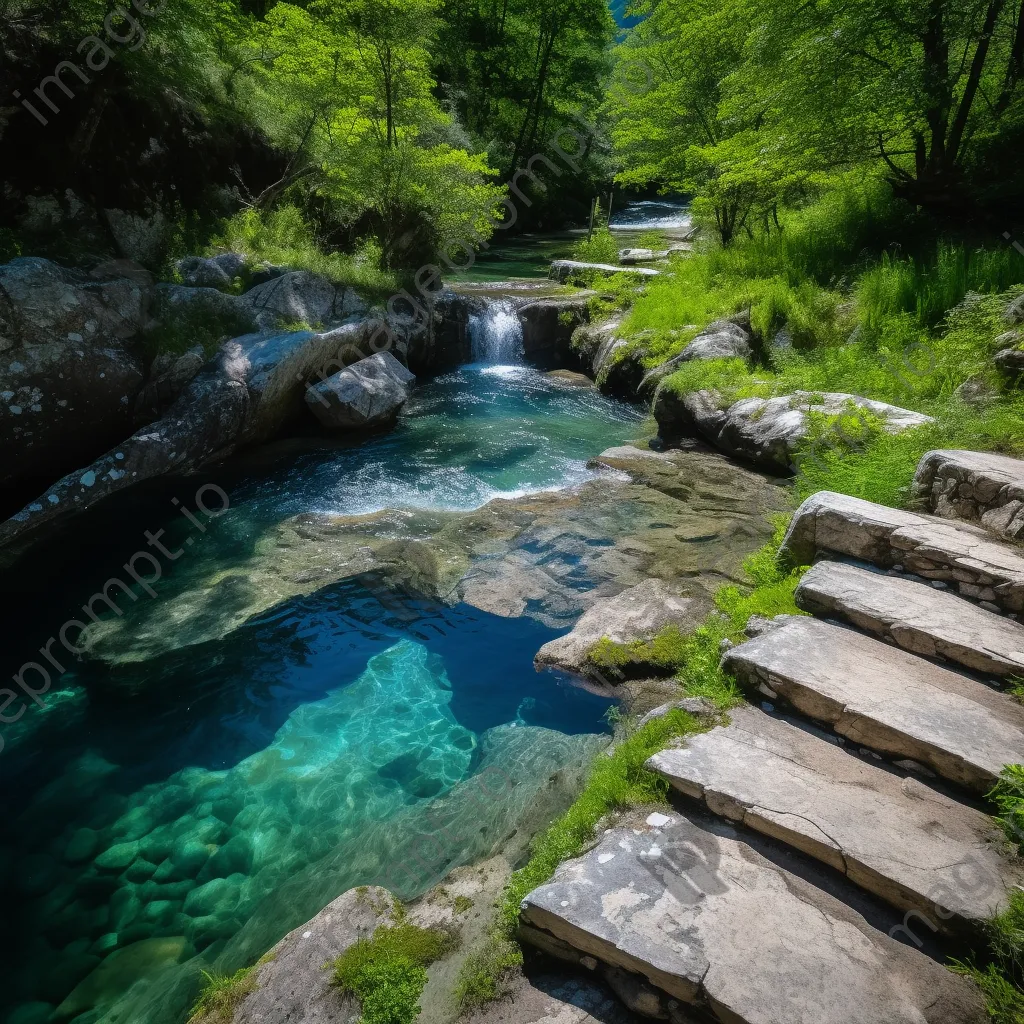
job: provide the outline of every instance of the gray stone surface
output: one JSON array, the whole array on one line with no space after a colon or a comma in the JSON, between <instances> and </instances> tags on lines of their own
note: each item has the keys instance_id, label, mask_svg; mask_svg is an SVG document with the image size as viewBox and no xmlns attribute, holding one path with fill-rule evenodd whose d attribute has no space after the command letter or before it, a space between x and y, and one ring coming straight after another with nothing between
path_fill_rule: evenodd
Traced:
<instances>
[{"instance_id":1,"label":"gray stone surface","mask_svg":"<svg viewBox=\"0 0 1024 1024\"><path fill-rule=\"evenodd\" d=\"M817 553L834 553L868 561L886 569L899 564L906 570L930 580L946 582L964 597L992 603L1005 611L1018 612L1024 609L1024 551L997 540L980 526L899 510L835 492L821 491L805 500L792 520L779 555L792 565L809 565Z\"/></svg>"},{"instance_id":2,"label":"gray stone surface","mask_svg":"<svg viewBox=\"0 0 1024 1024\"><path fill-rule=\"evenodd\" d=\"M721 397L715 391L699 391L680 396L661 386L655 399L654 412L662 437L702 436L730 454L773 470L787 472L797 470L797 448L806 437L810 427L809 413L836 417L860 409L883 421L886 432L895 433L933 421L926 415L846 393L814 393L803 391L767 399L747 397L722 408ZM860 429L854 424L843 427L846 437L855 440ZM806 457L814 458L813 449Z\"/></svg>"},{"instance_id":3,"label":"gray stone surface","mask_svg":"<svg viewBox=\"0 0 1024 1024\"><path fill-rule=\"evenodd\" d=\"M329 1024L358 1016L358 1002L354 998L342 996L337 988L331 987L331 972L323 968L360 939L370 938L380 925L394 921L394 899L386 889L373 886L349 890L330 903L311 920L287 934L271 951L266 961L256 968L256 987L235 1010L232 1024Z\"/></svg>"},{"instance_id":4,"label":"gray stone surface","mask_svg":"<svg viewBox=\"0 0 1024 1024\"><path fill-rule=\"evenodd\" d=\"M367 307L353 289L336 285L327 279L308 271L291 271L253 288L240 297L240 303L250 311L260 330L273 331L285 324L304 323L315 329L336 325L351 316L365 312Z\"/></svg>"},{"instance_id":5,"label":"gray stone surface","mask_svg":"<svg viewBox=\"0 0 1024 1024\"><path fill-rule=\"evenodd\" d=\"M564 365L573 361L573 355L570 343L575 330L589 320L588 299L572 296L557 298L543 298L520 305L517 312L523 331L523 353L526 360L549 365Z\"/></svg>"},{"instance_id":6,"label":"gray stone surface","mask_svg":"<svg viewBox=\"0 0 1024 1024\"><path fill-rule=\"evenodd\" d=\"M646 764L684 794L703 801L711 811L784 842L846 874L852 881L902 910L916 910L945 932L978 925L1006 909L1007 891L1024 881L1021 864L1004 852L1005 840L988 815L948 798L912 778L904 778L855 757L838 746L750 706L731 711L731 723L688 738L684 746L655 754Z\"/></svg>"},{"instance_id":7,"label":"gray stone surface","mask_svg":"<svg viewBox=\"0 0 1024 1024\"><path fill-rule=\"evenodd\" d=\"M875 573L849 564L825 561L817 563L803 577L796 591L797 606L820 617L841 619L869 633L893 641L905 650L927 657L945 659L981 673L999 677L1024 674L1024 626L1004 616L995 614L952 594L900 576Z\"/></svg>"},{"instance_id":8,"label":"gray stone surface","mask_svg":"<svg viewBox=\"0 0 1024 1024\"><path fill-rule=\"evenodd\" d=\"M894 758L911 758L960 785L983 792L990 788L1005 765L1024 761L1024 708L1010 697L976 681L848 629L808 617L797 617L761 636L727 651L722 667L742 683L773 700L779 697L809 717L830 724L840 736Z\"/></svg>"},{"instance_id":9,"label":"gray stone surface","mask_svg":"<svg viewBox=\"0 0 1024 1024\"><path fill-rule=\"evenodd\" d=\"M941 517L979 523L995 535L1010 540L1024 540L1024 461L995 453L958 450L934 450L925 454L919 462L913 484L913 495L925 503L928 510Z\"/></svg>"},{"instance_id":10,"label":"gray stone surface","mask_svg":"<svg viewBox=\"0 0 1024 1024\"><path fill-rule=\"evenodd\" d=\"M1024 349L1014 346L999 350L994 357L994 362L997 368L1007 374L1015 377L1024 372Z\"/></svg>"},{"instance_id":11,"label":"gray stone surface","mask_svg":"<svg viewBox=\"0 0 1024 1024\"><path fill-rule=\"evenodd\" d=\"M0 438L4 451L0 482L5 487L30 479L52 479L98 454L112 441L130 431L135 398L143 383L142 358L135 342L149 319L149 289L132 279L100 273L98 279L40 258L20 258L0 267Z\"/></svg>"},{"instance_id":12,"label":"gray stone surface","mask_svg":"<svg viewBox=\"0 0 1024 1024\"><path fill-rule=\"evenodd\" d=\"M543 645L535 656L534 663L539 668L551 667L582 675L599 676L604 674L588 661L587 655L592 646L604 637L618 643L652 639L663 627L674 625L686 633L695 629L714 606L706 594L698 589L688 594L679 584L670 584L658 579L648 579L610 598L598 602L586 611L570 632Z\"/></svg>"},{"instance_id":13,"label":"gray stone surface","mask_svg":"<svg viewBox=\"0 0 1024 1024\"><path fill-rule=\"evenodd\" d=\"M552 880L526 896L521 913L527 941L533 930L545 933L606 964L644 975L652 985L685 1004L696 1004L729 1024L981 1024L987 1016L978 990L924 955L872 928L858 912L758 853L727 824L711 829L673 813L664 828L612 829L586 855L561 865Z\"/></svg>"},{"instance_id":14,"label":"gray stone surface","mask_svg":"<svg viewBox=\"0 0 1024 1024\"><path fill-rule=\"evenodd\" d=\"M659 272L652 268L633 266L616 266L608 264L582 262L572 260L557 260L552 262L549 272L549 279L564 282L576 274L580 273L593 272L607 276L626 272L647 277L658 276Z\"/></svg>"},{"instance_id":15,"label":"gray stone surface","mask_svg":"<svg viewBox=\"0 0 1024 1024\"><path fill-rule=\"evenodd\" d=\"M416 377L389 352L381 352L358 361L308 389L305 398L306 404L319 422L328 429L341 430L368 429L392 423L409 396L411 385Z\"/></svg>"},{"instance_id":16,"label":"gray stone surface","mask_svg":"<svg viewBox=\"0 0 1024 1024\"><path fill-rule=\"evenodd\" d=\"M669 255L669 250L654 250L647 248L627 248L619 251L618 258L620 265L631 266L644 263L652 263L667 259Z\"/></svg>"}]
</instances>

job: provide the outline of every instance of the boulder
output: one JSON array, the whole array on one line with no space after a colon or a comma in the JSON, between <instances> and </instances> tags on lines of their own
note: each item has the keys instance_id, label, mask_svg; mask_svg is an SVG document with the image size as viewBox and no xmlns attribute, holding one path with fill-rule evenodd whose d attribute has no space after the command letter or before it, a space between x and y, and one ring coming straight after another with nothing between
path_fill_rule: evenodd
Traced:
<instances>
[{"instance_id":1,"label":"boulder","mask_svg":"<svg viewBox=\"0 0 1024 1024\"><path fill-rule=\"evenodd\" d=\"M0 436L6 452L0 482L6 489L23 481L43 481L68 471L130 430L135 398L143 382L142 363L135 342L149 318L149 289L126 277L95 278L42 259L21 258L0 267Z\"/></svg>"},{"instance_id":2,"label":"boulder","mask_svg":"<svg viewBox=\"0 0 1024 1024\"><path fill-rule=\"evenodd\" d=\"M797 451L810 429L809 413L838 416L863 410L881 421L884 431L895 433L932 422L932 418L923 414L846 393L815 393L798 391L786 396L742 399L723 409L717 391L699 391L680 396L661 385L655 398L654 413L662 437L669 440L683 436L703 436L727 453L775 471L795 472L797 468ZM837 430L836 439L823 438L830 446L857 440L858 431L846 425ZM813 449L805 457L814 458Z\"/></svg>"},{"instance_id":3,"label":"boulder","mask_svg":"<svg viewBox=\"0 0 1024 1024\"><path fill-rule=\"evenodd\" d=\"M378 927L397 921L396 901L388 891L377 886L364 886L346 892L332 901L311 920L287 934L256 967L247 985L250 990L236 1008L232 1019L237 1024L283 1024L288 1021L301 1021L307 1024L322 1024L356 1016L357 1002L351 997L344 997L331 984L331 972L325 968L357 941L371 938Z\"/></svg>"},{"instance_id":4,"label":"boulder","mask_svg":"<svg viewBox=\"0 0 1024 1024\"><path fill-rule=\"evenodd\" d=\"M593 377L602 391L627 400L637 400L644 374L643 360L647 350L640 344L632 343L620 335L621 317L613 317L596 324L585 324L576 329L572 337L572 348L582 360L585 368Z\"/></svg>"},{"instance_id":5,"label":"boulder","mask_svg":"<svg viewBox=\"0 0 1024 1024\"><path fill-rule=\"evenodd\" d=\"M231 287L235 279L245 274L247 270L247 261L244 255L229 252L210 257L188 257L178 262L177 269L184 284L191 287L209 287L225 290Z\"/></svg>"},{"instance_id":6,"label":"boulder","mask_svg":"<svg viewBox=\"0 0 1024 1024\"><path fill-rule=\"evenodd\" d=\"M643 379L643 390L652 389L656 383L687 361L734 358L749 359L752 353L750 333L731 320L721 320L712 323L702 331L676 356L648 372Z\"/></svg>"},{"instance_id":7,"label":"boulder","mask_svg":"<svg viewBox=\"0 0 1024 1024\"><path fill-rule=\"evenodd\" d=\"M1015 326L1024 325L1024 294L1021 294L1009 303L1004 313L1004 318L1008 324Z\"/></svg>"},{"instance_id":8,"label":"boulder","mask_svg":"<svg viewBox=\"0 0 1024 1024\"><path fill-rule=\"evenodd\" d=\"M670 585L659 579L649 579L612 597L598 602L588 609L569 633L543 645L533 661L538 669L550 667L598 679L607 674L590 662L588 655L592 647L604 637L621 644L639 640L650 640L664 627L674 625L685 633L696 628L711 610L712 604L704 592L687 593L677 585Z\"/></svg>"},{"instance_id":9,"label":"boulder","mask_svg":"<svg viewBox=\"0 0 1024 1024\"><path fill-rule=\"evenodd\" d=\"M620 264L627 266L631 266L642 263L650 263L669 258L669 250L656 251L646 248L627 248L620 251L618 256Z\"/></svg>"},{"instance_id":10,"label":"boulder","mask_svg":"<svg viewBox=\"0 0 1024 1024\"><path fill-rule=\"evenodd\" d=\"M390 352L381 352L359 361L308 389L305 398L306 403L323 427L335 430L367 429L391 423L409 396L411 383L416 379Z\"/></svg>"},{"instance_id":11,"label":"boulder","mask_svg":"<svg viewBox=\"0 0 1024 1024\"><path fill-rule=\"evenodd\" d=\"M335 325L355 314L364 313L367 307L353 289L336 285L327 279L308 271L292 271L252 288L241 297L241 304L251 312L259 329L273 330L287 324L304 324L314 328Z\"/></svg>"},{"instance_id":12,"label":"boulder","mask_svg":"<svg viewBox=\"0 0 1024 1024\"><path fill-rule=\"evenodd\" d=\"M1016 347L1003 348L995 354L994 359L996 367L1002 372L1015 377L1024 372L1024 349Z\"/></svg>"}]
</instances>

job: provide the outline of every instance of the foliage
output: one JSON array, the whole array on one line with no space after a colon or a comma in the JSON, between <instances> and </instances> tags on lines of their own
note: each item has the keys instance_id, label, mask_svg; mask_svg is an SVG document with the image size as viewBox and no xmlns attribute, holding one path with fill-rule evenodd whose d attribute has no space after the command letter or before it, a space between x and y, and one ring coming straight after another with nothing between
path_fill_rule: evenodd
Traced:
<instances>
[{"instance_id":1,"label":"foliage","mask_svg":"<svg viewBox=\"0 0 1024 1024\"><path fill-rule=\"evenodd\" d=\"M952 966L955 971L970 978L978 984L985 996L990 1018L998 1024L1022 1024L1024 1020L1024 993L1020 990L1024 978L1024 892L1016 888L1009 893L1007 909L985 925L991 961L980 967L974 959L964 961L953 960ZM1014 793L1013 800L1019 803L1023 791L1019 776L1009 784ZM1007 799L1010 791L1005 791L1001 799ZM1021 766L1008 766L1019 771ZM1019 835L1013 841L1019 843ZM997 788L1004 786L1002 781Z\"/></svg>"},{"instance_id":2,"label":"foliage","mask_svg":"<svg viewBox=\"0 0 1024 1024\"><path fill-rule=\"evenodd\" d=\"M427 981L426 967L455 949L456 939L451 933L437 928L423 929L403 921L390 926L379 927L370 939L360 939L334 962L333 983L358 997L362 1006L362 1021L366 1024L410 1024L419 1013L418 1001Z\"/></svg>"},{"instance_id":3,"label":"foliage","mask_svg":"<svg viewBox=\"0 0 1024 1024\"><path fill-rule=\"evenodd\" d=\"M232 1024L235 1010L246 996L256 988L255 967L248 967L240 970L229 976L223 976L202 972L205 983L199 998L192 1008L189 1018L188 1024Z\"/></svg>"},{"instance_id":4,"label":"foliage","mask_svg":"<svg viewBox=\"0 0 1024 1024\"><path fill-rule=\"evenodd\" d=\"M573 258L583 262L618 265L619 243L610 230L605 227L599 227L594 230L592 237L582 239L576 243L573 249Z\"/></svg>"},{"instance_id":5,"label":"foliage","mask_svg":"<svg viewBox=\"0 0 1024 1024\"><path fill-rule=\"evenodd\" d=\"M371 241L363 246L363 251L350 256L335 252L328 252L318 244L313 228L295 206L284 204L266 213L250 208L240 212L223 223L208 245L207 252L212 255L221 250L243 254L255 265L266 264L311 271L342 285L353 286L366 299L385 299L402 288L399 274L379 270L380 254Z\"/></svg>"},{"instance_id":6,"label":"foliage","mask_svg":"<svg viewBox=\"0 0 1024 1024\"><path fill-rule=\"evenodd\" d=\"M485 945L469 956L463 965L457 978L454 993L457 1004L462 1012L468 1012L476 1007L499 998L504 994L509 973L521 965L524 959L519 945L499 932L489 936Z\"/></svg>"}]
</instances>

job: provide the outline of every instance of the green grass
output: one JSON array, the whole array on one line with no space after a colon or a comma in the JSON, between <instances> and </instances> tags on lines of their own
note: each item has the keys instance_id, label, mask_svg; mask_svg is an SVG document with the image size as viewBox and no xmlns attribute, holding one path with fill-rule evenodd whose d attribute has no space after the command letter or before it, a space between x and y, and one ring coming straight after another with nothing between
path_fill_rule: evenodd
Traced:
<instances>
[{"instance_id":1,"label":"green grass","mask_svg":"<svg viewBox=\"0 0 1024 1024\"><path fill-rule=\"evenodd\" d=\"M336 960L333 966L333 982L343 991L356 995L361 1002L363 1024L410 1024L420 1012L418 1002L427 981L427 967L457 947L457 939L452 933L440 928L421 928L401 920L393 925L379 927L370 939L358 941Z\"/></svg>"},{"instance_id":2,"label":"green grass","mask_svg":"<svg viewBox=\"0 0 1024 1024\"><path fill-rule=\"evenodd\" d=\"M283 205L266 215L252 209L244 210L224 222L206 249L209 255L227 251L245 254L252 263L284 266L296 270L307 270L325 277L340 285L351 286L367 301L383 301L400 290L404 283L398 274L379 269L380 249L371 242L364 242L353 255L329 251L320 244L312 227L306 222L297 208Z\"/></svg>"},{"instance_id":3,"label":"green grass","mask_svg":"<svg viewBox=\"0 0 1024 1024\"><path fill-rule=\"evenodd\" d=\"M462 1013L466 1013L479 1006L501 997L507 990L507 980L511 972L523 964L523 954L518 944L501 934L493 934L482 948L471 955L463 965L457 979L454 994L457 1005Z\"/></svg>"},{"instance_id":4,"label":"green grass","mask_svg":"<svg viewBox=\"0 0 1024 1024\"><path fill-rule=\"evenodd\" d=\"M246 967L228 976L223 976L202 972L205 982L203 989L189 1016L188 1024L232 1024L235 1010L246 996L256 988L255 967Z\"/></svg>"},{"instance_id":5,"label":"green grass","mask_svg":"<svg viewBox=\"0 0 1024 1024\"><path fill-rule=\"evenodd\" d=\"M618 262L619 244L612 232L605 227L599 227L594 230L592 237L588 239L582 239L573 247L573 259L584 262L612 264L616 266Z\"/></svg>"}]
</instances>

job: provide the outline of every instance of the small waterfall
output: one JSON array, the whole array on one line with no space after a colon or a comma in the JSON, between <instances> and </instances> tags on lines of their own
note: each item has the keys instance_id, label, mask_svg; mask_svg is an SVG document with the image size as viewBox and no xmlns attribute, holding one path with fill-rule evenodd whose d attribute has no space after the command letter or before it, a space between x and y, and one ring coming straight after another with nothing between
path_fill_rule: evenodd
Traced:
<instances>
[{"instance_id":1,"label":"small waterfall","mask_svg":"<svg viewBox=\"0 0 1024 1024\"><path fill-rule=\"evenodd\" d=\"M508 300L500 300L489 303L482 312L470 314L469 329L473 361L506 365L521 364L523 352L523 330L514 304Z\"/></svg>"}]
</instances>

